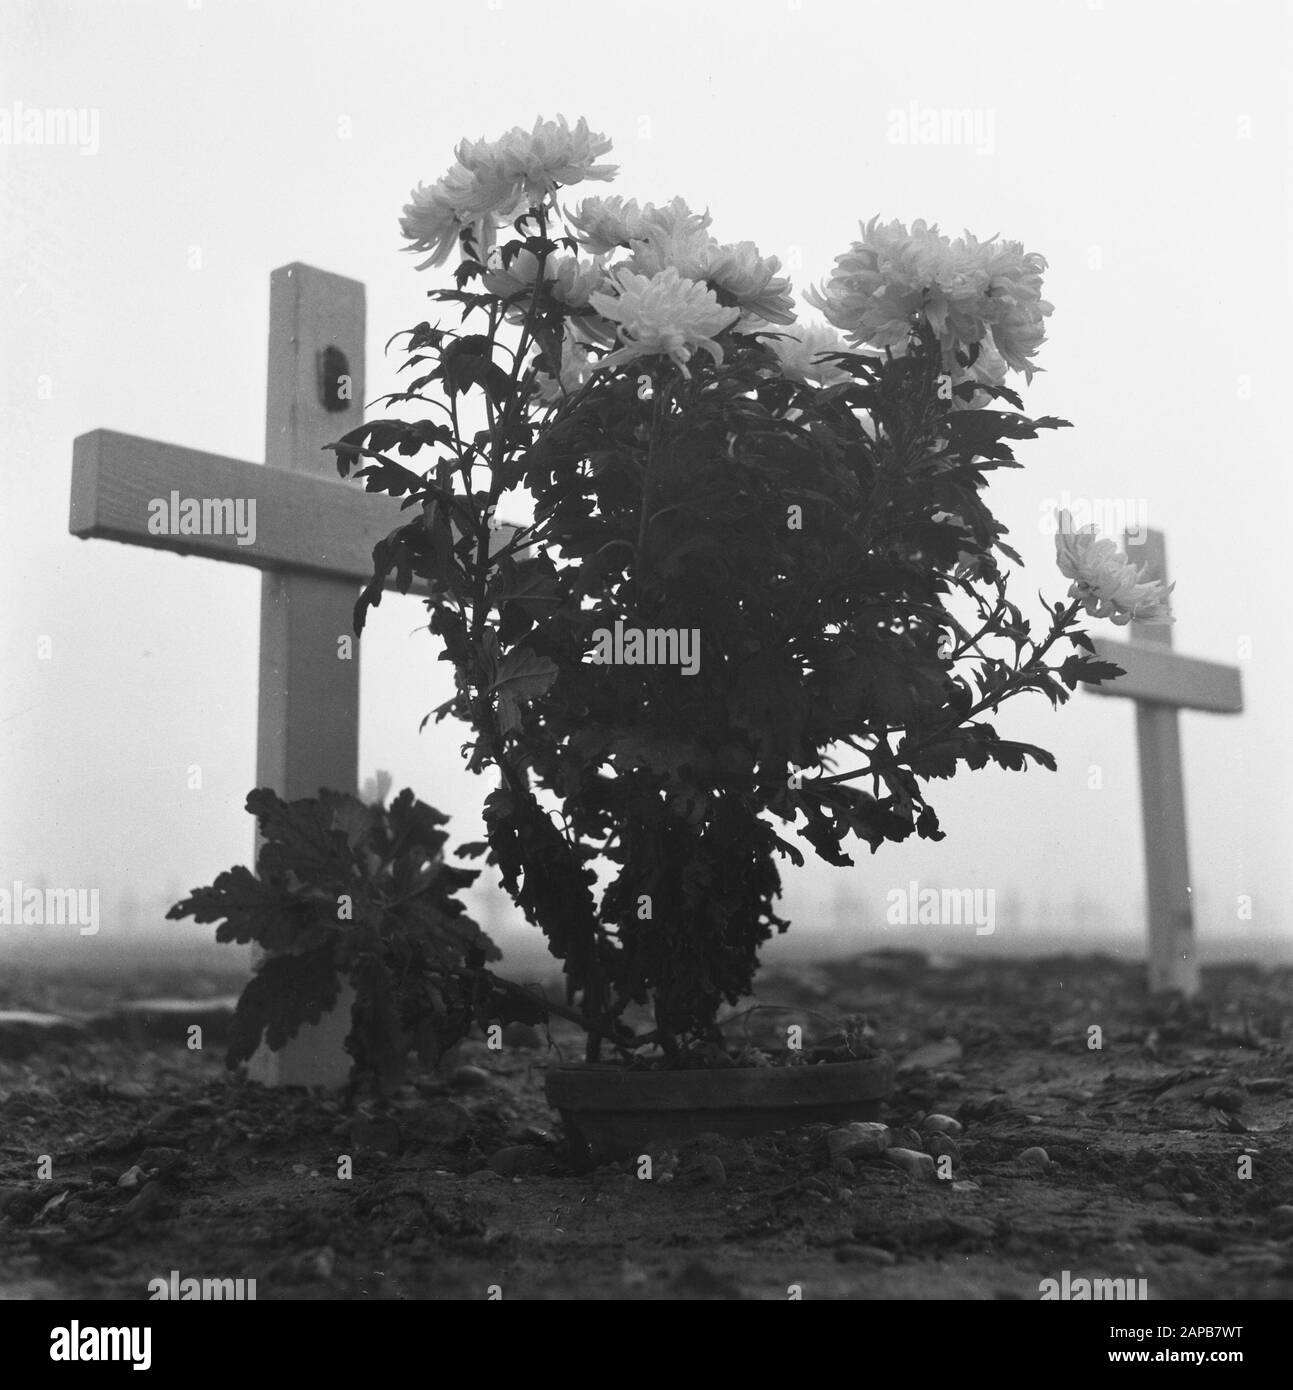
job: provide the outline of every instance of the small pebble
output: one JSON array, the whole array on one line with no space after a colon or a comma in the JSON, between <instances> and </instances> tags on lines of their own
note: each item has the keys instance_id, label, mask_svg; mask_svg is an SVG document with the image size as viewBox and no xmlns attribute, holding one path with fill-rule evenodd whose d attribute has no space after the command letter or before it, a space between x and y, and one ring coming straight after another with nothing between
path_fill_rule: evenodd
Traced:
<instances>
[{"instance_id":1,"label":"small pebble","mask_svg":"<svg viewBox=\"0 0 1293 1390\"><path fill-rule=\"evenodd\" d=\"M184 1156L180 1150L163 1147L149 1147L138 1156L136 1162L147 1173L151 1174L157 1170L169 1170L177 1167L184 1162Z\"/></svg>"},{"instance_id":2,"label":"small pebble","mask_svg":"<svg viewBox=\"0 0 1293 1390\"><path fill-rule=\"evenodd\" d=\"M982 1190L979 1183L969 1180L959 1180L951 1184L952 1191L966 1193L978 1192Z\"/></svg>"},{"instance_id":3,"label":"small pebble","mask_svg":"<svg viewBox=\"0 0 1293 1390\"><path fill-rule=\"evenodd\" d=\"M1234 1113L1242 1108L1244 1101L1243 1095L1237 1088L1230 1086L1214 1086L1204 1090L1200 1098L1204 1104L1228 1113Z\"/></svg>"},{"instance_id":4,"label":"small pebble","mask_svg":"<svg viewBox=\"0 0 1293 1390\"><path fill-rule=\"evenodd\" d=\"M511 1177L533 1172L544 1163L544 1154L538 1149L529 1145L512 1145L500 1149L489 1158L489 1168L500 1176Z\"/></svg>"},{"instance_id":5,"label":"small pebble","mask_svg":"<svg viewBox=\"0 0 1293 1390\"><path fill-rule=\"evenodd\" d=\"M116 1184L119 1188L130 1189L138 1187L143 1177L143 1170L137 1163L121 1174Z\"/></svg>"},{"instance_id":6,"label":"small pebble","mask_svg":"<svg viewBox=\"0 0 1293 1390\"><path fill-rule=\"evenodd\" d=\"M913 1178L919 1180L933 1180L936 1175L936 1166L934 1158L927 1154L904 1148L892 1148L887 1150L884 1156L889 1162L901 1168Z\"/></svg>"},{"instance_id":7,"label":"small pebble","mask_svg":"<svg viewBox=\"0 0 1293 1390\"><path fill-rule=\"evenodd\" d=\"M831 1188L820 1179L810 1176L803 1179L798 1185L798 1190L806 1194L810 1194L823 1200L828 1200L831 1196Z\"/></svg>"},{"instance_id":8,"label":"small pebble","mask_svg":"<svg viewBox=\"0 0 1293 1390\"><path fill-rule=\"evenodd\" d=\"M1168 1189L1158 1182L1148 1182L1141 1187L1141 1194L1145 1197L1152 1200L1167 1200L1170 1196Z\"/></svg>"},{"instance_id":9,"label":"small pebble","mask_svg":"<svg viewBox=\"0 0 1293 1390\"><path fill-rule=\"evenodd\" d=\"M841 1158L850 1160L880 1156L890 1145L891 1137L888 1126L877 1122L856 1122L830 1131L826 1137L828 1150L832 1159Z\"/></svg>"},{"instance_id":10,"label":"small pebble","mask_svg":"<svg viewBox=\"0 0 1293 1390\"><path fill-rule=\"evenodd\" d=\"M948 1135L957 1135L963 1132L963 1125L953 1117L943 1114L935 1113L926 1116L920 1123L921 1134L938 1133Z\"/></svg>"},{"instance_id":11,"label":"small pebble","mask_svg":"<svg viewBox=\"0 0 1293 1390\"><path fill-rule=\"evenodd\" d=\"M454 1089L463 1090L469 1090L480 1089L489 1085L492 1079L490 1072L481 1067L469 1064L464 1064L455 1069L450 1078L450 1084Z\"/></svg>"},{"instance_id":12,"label":"small pebble","mask_svg":"<svg viewBox=\"0 0 1293 1390\"><path fill-rule=\"evenodd\" d=\"M831 1171L844 1178L854 1178L856 1174L855 1166L849 1159L842 1156L836 1155L831 1158L830 1165Z\"/></svg>"},{"instance_id":13,"label":"small pebble","mask_svg":"<svg viewBox=\"0 0 1293 1390\"><path fill-rule=\"evenodd\" d=\"M928 1043L916 1049L900 1062L897 1069L899 1073L920 1069L927 1069L933 1071L943 1071L962 1057L962 1047L956 1039L948 1037L938 1041Z\"/></svg>"},{"instance_id":14,"label":"small pebble","mask_svg":"<svg viewBox=\"0 0 1293 1390\"><path fill-rule=\"evenodd\" d=\"M1038 1145L1027 1148L1018 1155L1017 1161L1021 1166L1044 1170L1049 1168L1051 1160L1046 1150Z\"/></svg>"},{"instance_id":15,"label":"small pebble","mask_svg":"<svg viewBox=\"0 0 1293 1390\"><path fill-rule=\"evenodd\" d=\"M1257 1094L1275 1093L1285 1089L1286 1083L1282 1078L1276 1077L1254 1079L1247 1083L1247 1089L1251 1092Z\"/></svg>"}]
</instances>

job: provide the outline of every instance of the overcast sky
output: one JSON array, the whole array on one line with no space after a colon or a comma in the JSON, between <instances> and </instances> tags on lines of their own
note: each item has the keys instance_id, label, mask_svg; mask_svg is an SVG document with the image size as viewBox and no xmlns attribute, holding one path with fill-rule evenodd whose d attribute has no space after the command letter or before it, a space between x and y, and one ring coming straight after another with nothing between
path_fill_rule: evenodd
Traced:
<instances>
[{"instance_id":1,"label":"overcast sky","mask_svg":"<svg viewBox=\"0 0 1293 1390\"><path fill-rule=\"evenodd\" d=\"M370 400L395 383L384 341L426 315L424 293L448 272L416 272L397 231L411 186L444 173L456 144L561 112L611 136L620 178L585 190L710 207L720 240L750 239L788 266L797 290L821 279L872 214L1015 238L1048 258L1049 337L1025 405L1076 425L1018 448L1024 470L997 475L989 496L1028 564L1017 601L1064 595L1041 519L1064 492L1089 504L1133 503L1167 534L1181 652L1242 666L1246 713L1183 716L1191 860L1201 937L1291 937L1288 635L1290 151L1288 18L1283 6L1080 0L892 5L871 0L662 0L645 7L497 0L362 3L6 2L0 25L0 287L0 456L4 482L4 604L0 619L0 880L101 888L106 916L122 892L152 903L248 857L252 827L241 805L254 780L259 578L254 570L67 535L72 439L101 426L252 460L263 458L268 282L273 267L299 260L366 282ZM822 930L838 907L854 928L832 944L881 945L887 891L907 885L990 888L1068 948L1101 925L1132 952L1143 942L1143 873L1133 706L1082 692L1057 715L1041 697L1004 708L998 729L1054 750L1060 772L967 774L933 792L948 839L860 852L855 870L786 868L787 906L802 928ZM485 784L460 770L461 728L417 724L450 690L416 600L388 598L364 635L362 772L383 768L453 816L458 840L476 839ZM15 107L81 112L74 143L14 143ZM902 143L903 130L954 109L973 113L969 142ZM169 940L205 928L159 927Z\"/></svg>"}]
</instances>

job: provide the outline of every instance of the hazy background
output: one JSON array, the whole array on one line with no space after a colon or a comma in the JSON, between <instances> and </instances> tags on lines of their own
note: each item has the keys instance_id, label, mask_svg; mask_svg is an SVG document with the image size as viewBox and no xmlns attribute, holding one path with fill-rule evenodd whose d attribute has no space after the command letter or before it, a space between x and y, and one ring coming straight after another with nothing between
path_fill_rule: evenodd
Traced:
<instances>
[{"instance_id":1,"label":"hazy background","mask_svg":"<svg viewBox=\"0 0 1293 1390\"><path fill-rule=\"evenodd\" d=\"M455 143L562 112L612 136L619 180L578 190L709 205L721 240L751 239L786 265L798 290L820 279L872 214L1018 238L1050 260L1045 293L1056 307L1026 406L1076 425L1018 449L1025 470L998 474L990 496L1029 565L1018 599L1064 594L1040 520L1063 491L1090 503L1132 500L1167 534L1181 652L1242 665L1247 711L1240 717L1183 715L1194 898L1204 951L1290 955L1287 520L1289 513L1290 69L1286 7L1074 0L977 5L761 0L619 6L498 0L445 3L6 2L0 15L0 104L97 112L96 148L0 145L0 450L5 518L0 656L0 882L101 889L103 930L0 928L0 945L56 943L86 960L143 931L158 949L209 941L210 929L159 921L169 901L250 853L252 826L241 805L254 780L259 575L252 570L67 535L72 438L100 426L254 460L262 459L269 271L297 259L367 283L370 400L395 384L384 341L426 314L425 292L449 272L415 272L397 230L410 187L445 172ZM1042 697L1005 707L998 727L1056 752L1060 772L968 774L933 793L948 839L861 852L856 869L784 869L798 945L833 950L936 939L966 950L1143 949L1143 873L1132 706L1082 693L1056 715ZM477 838L484 784L461 771L459 726L416 727L450 688L416 601L389 596L364 634L362 773L382 768L454 817L455 842ZM924 887L993 888L998 898L995 936L886 928L886 893L915 879ZM974 111L977 141L913 145L892 139L912 109ZM477 905L505 947L532 951L537 940L501 898Z\"/></svg>"}]
</instances>

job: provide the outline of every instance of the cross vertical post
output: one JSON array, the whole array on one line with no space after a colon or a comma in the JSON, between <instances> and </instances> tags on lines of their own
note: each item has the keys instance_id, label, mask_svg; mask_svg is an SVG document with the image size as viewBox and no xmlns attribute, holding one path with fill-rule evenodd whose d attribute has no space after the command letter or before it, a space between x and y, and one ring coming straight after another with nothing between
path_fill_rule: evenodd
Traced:
<instances>
[{"instance_id":1,"label":"cross vertical post","mask_svg":"<svg viewBox=\"0 0 1293 1390\"><path fill-rule=\"evenodd\" d=\"M1165 703L1137 701L1136 712L1143 838L1145 848L1150 990L1153 994L1176 991L1193 998L1200 987L1192 904L1178 707ZM1127 537L1126 553L1136 565L1147 564L1149 577L1167 579L1165 540L1162 532L1146 530L1138 543ZM1131 639L1168 650L1172 648L1172 625L1132 623Z\"/></svg>"},{"instance_id":2,"label":"cross vertical post","mask_svg":"<svg viewBox=\"0 0 1293 1390\"><path fill-rule=\"evenodd\" d=\"M262 574L258 716L257 785L270 787L286 800L314 797L323 786L344 793L358 792L359 648L353 629L353 608L359 592L353 581L319 574L268 570ZM299 474L336 479L335 456L323 447L363 422L365 299L363 283L295 262L271 273L271 289L265 466ZM266 1084L343 1085L351 1063L343 1045L349 1030L353 988L345 983L336 1007L316 1025L306 1025L283 1049L273 1053L264 1044L249 1065L249 1076ZM301 525L310 525L310 511L302 510Z\"/></svg>"},{"instance_id":3,"label":"cross vertical post","mask_svg":"<svg viewBox=\"0 0 1293 1390\"><path fill-rule=\"evenodd\" d=\"M1123 676L1087 687L1097 695L1130 698L1136 704L1142 827L1146 868L1146 907L1148 922L1149 986L1153 993L1178 992L1188 998L1198 993L1199 983L1188 853L1183 771L1178 715L1181 708L1234 715L1243 711L1242 684L1238 668L1176 654L1172 649L1171 625L1132 623L1128 642L1092 638L1096 657L1123 668ZM1166 580L1166 553L1163 533L1147 529L1135 541L1128 532L1124 548L1130 561L1146 567L1146 578Z\"/></svg>"}]
</instances>

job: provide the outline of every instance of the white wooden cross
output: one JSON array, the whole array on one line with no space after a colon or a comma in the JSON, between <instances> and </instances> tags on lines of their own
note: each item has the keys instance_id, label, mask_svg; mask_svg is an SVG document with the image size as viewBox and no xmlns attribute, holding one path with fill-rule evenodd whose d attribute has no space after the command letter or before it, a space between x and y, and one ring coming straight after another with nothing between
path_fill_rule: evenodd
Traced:
<instances>
[{"instance_id":1,"label":"white wooden cross","mask_svg":"<svg viewBox=\"0 0 1293 1390\"><path fill-rule=\"evenodd\" d=\"M1150 990L1155 993L1177 991L1189 998L1198 992L1199 980L1192 907L1178 710L1187 709L1236 714L1244 709L1239 669L1177 655L1172 650L1171 626L1131 623L1129 643L1093 637L1097 657L1123 667L1126 674L1113 681L1087 687L1096 694L1129 697L1136 703L1143 836L1145 848ZM1148 564L1148 578L1167 578L1165 542L1161 532L1146 530L1140 543L1127 536L1126 553L1135 564Z\"/></svg>"},{"instance_id":2,"label":"white wooden cross","mask_svg":"<svg viewBox=\"0 0 1293 1390\"><path fill-rule=\"evenodd\" d=\"M271 279L266 458L264 466L100 429L78 437L74 444L70 531L83 538L98 537L255 566L262 571L256 787L269 786L286 799L313 797L323 787L354 794L358 790L359 662L351 615L360 588L370 577L373 544L410 518L398 501L339 479L333 453L323 448L363 422L365 299L362 283L297 263L274 270ZM273 1054L264 1046L250 1064L250 1075L268 1084L342 1085L352 1062L344 1047L353 995L347 985L335 1010ZM242 545L235 534L155 534L149 530L150 501L177 498L255 500L255 542ZM510 538L510 528L499 527L499 546Z\"/></svg>"}]
</instances>

